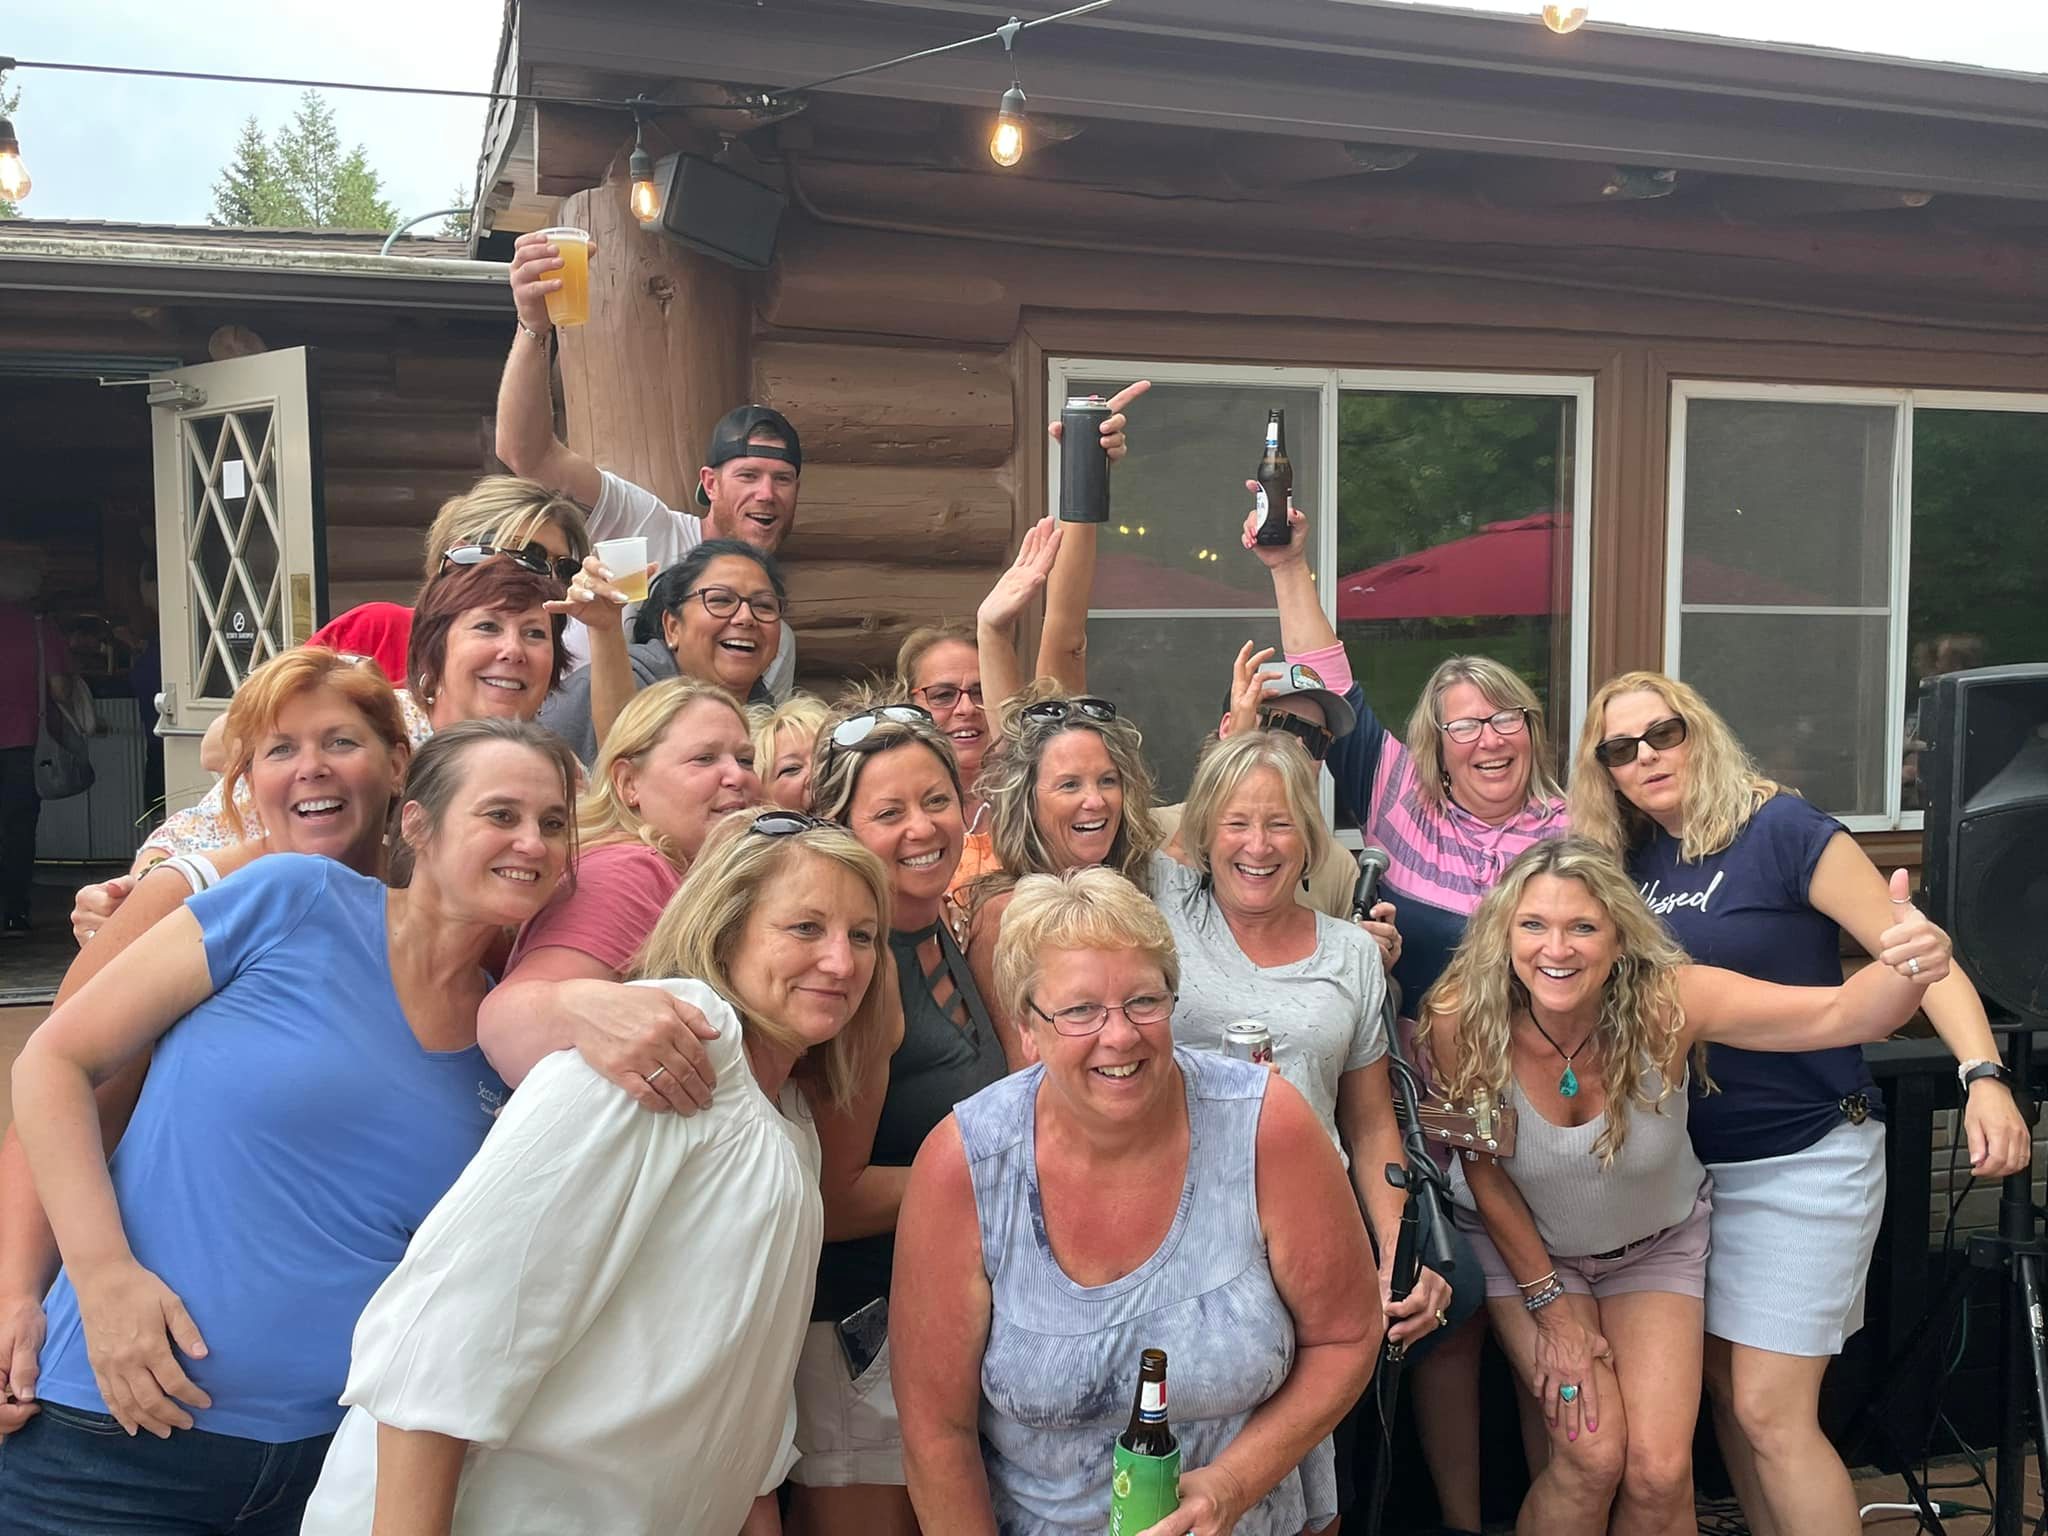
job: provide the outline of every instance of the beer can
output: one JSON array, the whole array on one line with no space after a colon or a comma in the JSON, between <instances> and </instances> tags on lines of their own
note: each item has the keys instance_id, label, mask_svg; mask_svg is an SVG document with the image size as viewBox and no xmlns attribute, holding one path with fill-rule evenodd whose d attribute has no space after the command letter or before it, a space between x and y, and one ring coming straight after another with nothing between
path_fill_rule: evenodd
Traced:
<instances>
[{"instance_id":1,"label":"beer can","mask_svg":"<svg viewBox=\"0 0 2048 1536\"><path fill-rule=\"evenodd\" d=\"M1224 1053L1232 1058L1265 1064L1271 1063L1273 1059L1272 1039L1267 1024L1258 1020L1241 1020L1227 1025L1224 1034Z\"/></svg>"},{"instance_id":2,"label":"beer can","mask_svg":"<svg viewBox=\"0 0 2048 1536\"><path fill-rule=\"evenodd\" d=\"M1101 440L1101 424L1111 413L1108 403L1099 397L1068 397L1061 414L1061 493L1059 515L1062 521L1104 523L1109 515L1109 461Z\"/></svg>"}]
</instances>

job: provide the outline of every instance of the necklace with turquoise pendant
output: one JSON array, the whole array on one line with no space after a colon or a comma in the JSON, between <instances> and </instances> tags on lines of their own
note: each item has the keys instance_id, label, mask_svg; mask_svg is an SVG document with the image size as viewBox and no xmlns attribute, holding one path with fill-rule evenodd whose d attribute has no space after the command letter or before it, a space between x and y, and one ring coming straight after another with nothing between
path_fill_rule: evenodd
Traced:
<instances>
[{"instance_id":1,"label":"necklace with turquoise pendant","mask_svg":"<svg viewBox=\"0 0 2048 1536\"><path fill-rule=\"evenodd\" d=\"M1557 1086L1559 1094L1567 1099L1576 1097L1580 1090L1580 1083L1573 1065L1574 1058L1583 1050L1592 1037L1592 1031L1569 1053L1565 1052L1549 1034L1531 1012L1529 1016L1532 1024L1565 1062Z\"/></svg>"}]
</instances>

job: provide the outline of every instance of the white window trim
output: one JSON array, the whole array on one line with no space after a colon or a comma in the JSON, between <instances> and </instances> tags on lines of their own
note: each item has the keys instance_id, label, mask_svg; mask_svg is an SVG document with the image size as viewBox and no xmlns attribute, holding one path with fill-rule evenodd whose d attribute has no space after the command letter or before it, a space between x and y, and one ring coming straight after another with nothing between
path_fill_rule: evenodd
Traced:
<instances>
[{"instance_id":1,"label":"white window trim","mask_svg":"<svg viewBox=\"0 0 2048 1536\"><path fill-rule=\"evenodd\" d=\"M1917 409L1999 411L2048 415L2048 396L2000 392L1759 383L1726 380L1674 379L1671 384L1666 539L1664 669L1671 677L1683 678L1680 642L1683 617L1689 613L1761 613L1827 616L1888 616L1886 762L1903 762L1910 604L1914 413ZM1892 473L1889 608L1863 607L1682 604L1685 483L1688 403L1696 399L1891 406L1895 413L1895 448ZM1837 818L1854 832L1922 831L1925 813L1902 808L1903 786L1896 771L1887 776L1885 811Z\"/></svg>"},{"instance_id":2,"label":"white window trim","mask_svg":"<svg viewBox=\"0 0 2048 1536\"><path fill-rule=\"evenodd\" d=\"M1318 482L1333 498L1336 485L1339 396L1344 391L1567 397L1574 401L1574 478L1572 488L1571 633L1567 746L1576 739L1584 720L1590 669L1594 377L1587 375L1388 369L1339 369L1260 365L1149 362L1129 359L1047 357L1048 401L1064 403L1070 379L1082 377L1230 386L1263 385L1320 392ZM1336 518L1320 516L1313 565L1326 616L1335 624L1337 537ZM1242 609L1090 609L1088 619L1173 618L1189 617L1270 619L1278 610L1268 606ZM1046 485L1059 485L1058 444L1046 439ZM1334 788L1327 773L1321 780L1325 816L1334 813ZM1346 831L1341 839L1354 849L1360 843L1358 833Z\"/></svg>"}]
</instances>

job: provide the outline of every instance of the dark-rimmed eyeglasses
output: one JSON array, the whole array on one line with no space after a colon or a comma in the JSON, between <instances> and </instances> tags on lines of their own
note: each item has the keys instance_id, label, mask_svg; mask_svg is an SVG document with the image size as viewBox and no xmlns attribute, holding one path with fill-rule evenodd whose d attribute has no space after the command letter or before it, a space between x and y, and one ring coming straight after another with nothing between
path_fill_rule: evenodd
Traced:
<instances>
[{"instance_id":1,"label":"dark-rimmed eyeglasses","mask_svg":"<svg viewBox=\"0 0 2048 1536\"><path fill-rule=\"evenodd\" d=\"M1483 730L1490 727L1497 735L1505 736L1519 734L1527 728L1529 712L1521 708L1504 708L1484 717L1462 717L1440 723L1439 729L1454 742L1467 743L1477 739Z\"/></svg>"},{"instance_id":2,"label":"dark-rimmed eyeglasses","mask_svg":"<svg viewBox=\"0 0 2048 1536\"><path fill-rule=\"evenodd\" d=\"M1064 723L1078 715L1100 723L1114 721L1117 717L1116 705L1107 700L1093 696L1079 696L1069 699L1046 699L1027 706L1022 710L1022 719L1036 723Z\"/></svg>"},{"instance_id":3,"label":"dark-rimmed eyeglasses","mask_svg":"<svg viewBox=\"0 0 2048 1536\"><path fill-rule=\"evenodd\" d=\"M1105 1027L1111 1012L1121 1012L1133 1027L1143 1027L1162 1023L1169 1019L1177 999L1172 993L1162 993L1134 996L1120 1004L1080 1003L1048 1012L1027 997L1027 1006L1054 1026L1056 1033L1068 1038L1082 1038L1097 1034Z\"/></svg>"},{"instance_id":4,"label":"dark-rimmed eyeglasses","mask_svg":"<svg viewBox=\"0 0 2048 1536\"><path fill-rule=\"evenodd\" d=\"M759 815L748 824L747 832L774 837L795 835L807 831L828 828L838 831L846 830L837 823L797 811L777 810Z\"/></svg>"},{"instance_id":5,"label":"dark-rimmed eyeglasses","mask_svg":"<svg viewBox=\"0 0 2048 1536\"><path fill-rule=\"evenodd\" d=\"M937 713L953 709L964 694L977 709L985 707L982 684L976 682L964 686L948 683L933 684L911 690L913 696L921 695L929 708Z\"/></svg>"},{"instance_id":6,"label":"dark-rimmed eyeglasses","mask_svg":"<svg viewBox=\"0 0 2048 1536\"><path fill-rule=\"evenodd\" d=\"M1323 762L1336 737L1327 727L1305 717L1279 708L1266 708L1259 711L1258 724L1261 729L1290 735L1300 742L1314 761Z\"/></svg>"},{"instance_id":7,"label":"dark-rimmed eyeglasses","mask_svg":"<svg viewBox=\"0 0 2048 1536\"><path fill-rule=\"evenodd\" d=\"M567 585L581 572L581 562L571 557L553 557L541 544L530 542L517 549L500 548L485 541L453 547L444 553L442 565L473 566L497 555L534 574L553 578Z\"/></svg>"},{"instance_id":8,"label":"dark-rimmed eyeglasses","mask_svg":"<svg viewBox=\"0 0 2048 1536\"><path fill-rule=\"evenodd\" d=\"M784 610L783 600L767 590L747 595L725 586L712 585L698 588L683 594L683 598L697 596L709 614L719 620L731 619L743 602L757 621L764 624L774 624L780 621Z\"/></svg>"},{"instance_id":9,"label":"dark-rimmed eyeglasses","mask_svg":"<svg viewBox=\"0 0 2048 1536\"><path fill-rule=\"evenodd\" d=\"M1595 759L1601 766L1611 769L1631 763L1637 758L1640 746L1646 743L1659 752L1668 750L1686 741L1690 730L1683 716L1673 716L1654 723L1641 735L1620 735L1601 740L1594 748Z\"/></svg>"}]
</instances>

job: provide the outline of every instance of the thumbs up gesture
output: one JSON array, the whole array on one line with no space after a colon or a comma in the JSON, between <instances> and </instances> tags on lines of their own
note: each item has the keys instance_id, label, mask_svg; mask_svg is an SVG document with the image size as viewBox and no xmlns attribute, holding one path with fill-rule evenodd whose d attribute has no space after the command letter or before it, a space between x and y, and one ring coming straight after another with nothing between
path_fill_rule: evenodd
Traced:
<instances>
[{"instance_id":1,"label":"thumbs up gesture","mask_svg":"<svg viewBox=\"0 0 2048 1536\"><path fill-rule=\"evenodd\" d=\"M1879 962L1894 969L1900 976L1922 987L1930 986L1949 974L1952 945L1946 933L1922 914L1911 902L1911 886L1907 870L1897 868L1890 877L1889 892L1895 922L1880 936Z\"/></svg>"}]
</instances>

